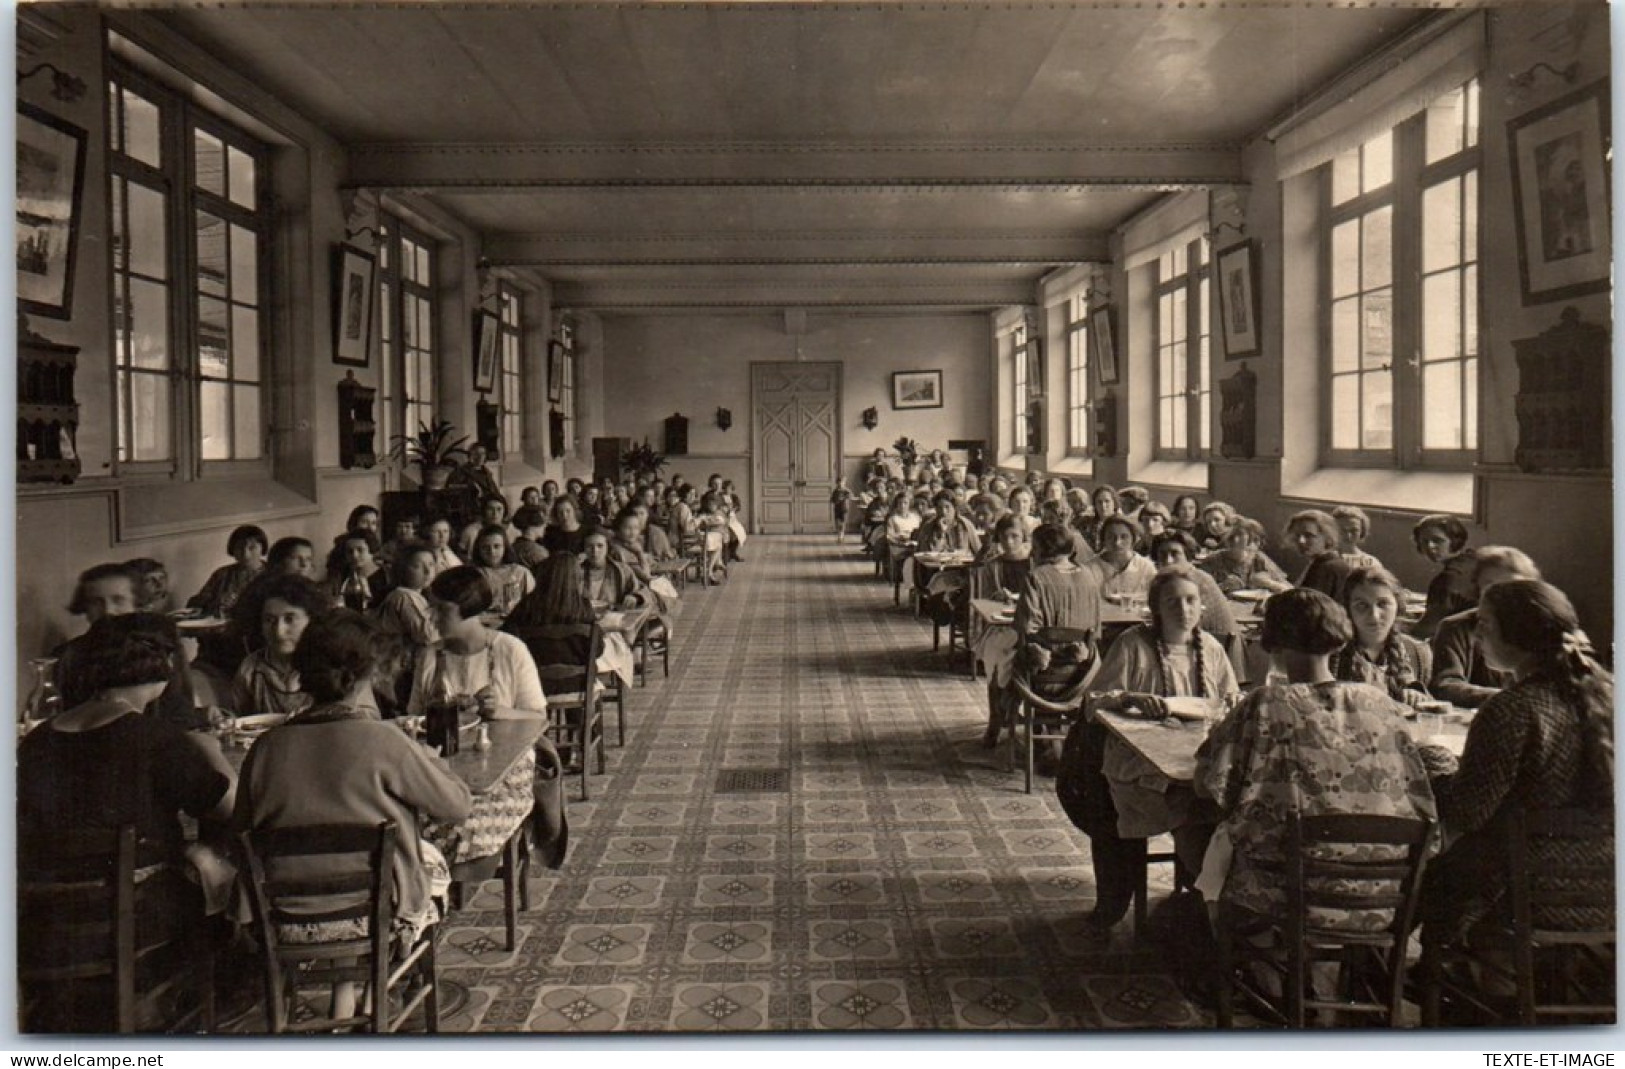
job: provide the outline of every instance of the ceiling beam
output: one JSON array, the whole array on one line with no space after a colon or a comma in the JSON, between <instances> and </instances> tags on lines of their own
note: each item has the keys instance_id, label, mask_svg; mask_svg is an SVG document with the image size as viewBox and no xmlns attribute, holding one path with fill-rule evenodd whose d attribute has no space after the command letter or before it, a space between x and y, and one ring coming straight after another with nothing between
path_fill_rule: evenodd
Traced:
<instances>
[{"instance_id":1,"label":"ceiling beam","mask_svg":"<svg viewBox=\"0 0 1625 1069\"><path fill-rule=\"evenodd\" d=\"M481 250L493 265L548 267L605 266L768 265L906 265L910 264L1031 265L1108 261L1110 236L1101 230L1080 234L1013 233L1004 235L969 233L826 232L772 231L755 233L698 234L576 233L497 233L486 235Z\"/></svg>"},{"instance_id":2,"label":"ceiling beam","mask_svg":"<svg viewBox=\"0 0 1625 1069\"><path fill-rule=\"evenodd\" d=\"M472 190L553 188L748 187L809 189L994 188L1036 191L1114 189L1174 190L1244 182L1240 150L1232 146L1123 145L1119 146L1024 143L893 143L853 144L731 143L589 143L352 145L349 149L348 186L437 190Z\"/></svg>"}]
</instances>

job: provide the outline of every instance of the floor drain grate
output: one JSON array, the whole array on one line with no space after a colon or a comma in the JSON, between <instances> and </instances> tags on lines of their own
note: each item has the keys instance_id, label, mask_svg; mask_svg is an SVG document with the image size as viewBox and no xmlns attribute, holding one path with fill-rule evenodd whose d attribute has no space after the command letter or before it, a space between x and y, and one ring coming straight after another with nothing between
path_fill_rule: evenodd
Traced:
<instances>
[{"instance_id":1,"label":"floor drain grate","mask_svg":"<svg viewBox=\"0 0 1625 1069\"><path fill-rule=\"evenodd\" d=\"M774 792L786 792L788 782L788 770L781 768L745 768L721 770L716 779L715 794Z\"/></svg>"}]
</instances>

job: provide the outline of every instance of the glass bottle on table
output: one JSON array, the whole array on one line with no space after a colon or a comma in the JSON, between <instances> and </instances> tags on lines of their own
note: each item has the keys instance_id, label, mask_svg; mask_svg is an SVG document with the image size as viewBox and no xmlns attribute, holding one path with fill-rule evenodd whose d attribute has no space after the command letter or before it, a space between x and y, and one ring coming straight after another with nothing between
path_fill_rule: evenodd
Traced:
<instances>
[{"instance_id":1,"label":"glass bottle on table","mask_svg":"<svg viewBox=\"0 0 1625 1069\"><path fill-rule=\"evenodd\" d=\"M34 677L28 698L23 708L18 731L19 737L26 734L39 724L53 717L63 709L63 701L54 677L58 660L52 656L30 659L30 665L34 673Z\"/></svg>"},{"instance_id":2,"label":"glass bottle on table","mask_svg":"<svg viewBox=\"0 0 1625 1069\"><path fill-rule=\"evenodd\" d=\"M357 571L350 571L341 586L340 597L343 606L357 612L364 612L370 607L371 591L365 579Z\"/></svg>"}]
</instances>

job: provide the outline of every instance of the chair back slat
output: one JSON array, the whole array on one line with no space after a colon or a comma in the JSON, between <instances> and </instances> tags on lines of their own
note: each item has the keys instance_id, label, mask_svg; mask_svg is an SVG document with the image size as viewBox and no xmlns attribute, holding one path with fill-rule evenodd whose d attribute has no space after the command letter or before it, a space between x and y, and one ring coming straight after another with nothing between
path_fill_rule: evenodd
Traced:
<instances>
[{"instance_id":1,"label":"chair back slat","mask_svg":"<svg viewBox=\"0 0 1625 1069\"><path fill-rule=\"evenodd\" d=\"M1612 933L1616 924L1613 813L1576 807L1546 809L1517 809L1511 814L1508 857L1510 894L1515 932L1589 932L1599 935Z\"/></svg>"}]
</instances>

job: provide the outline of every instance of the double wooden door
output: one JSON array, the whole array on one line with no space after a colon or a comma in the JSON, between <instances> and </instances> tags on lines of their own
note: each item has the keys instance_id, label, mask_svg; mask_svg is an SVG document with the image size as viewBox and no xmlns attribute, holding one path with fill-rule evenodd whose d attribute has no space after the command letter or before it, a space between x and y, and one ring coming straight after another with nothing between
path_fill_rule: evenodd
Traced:
<instances>
[{"instance_id":1,"label":"double wooden door","mask_svg":"<svg viewBox=\"0 0 1625 1069\"><path fill-rule=\"evenodd\" d=\"M830 497L841 479L840 408L841 363L757 363L752 366L754 476L756 488L756 528L763 533L805 533L829 530L831 522Z\"/></svg>"}]
</instances>

